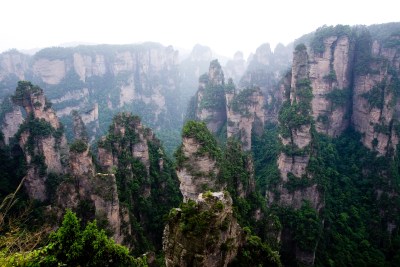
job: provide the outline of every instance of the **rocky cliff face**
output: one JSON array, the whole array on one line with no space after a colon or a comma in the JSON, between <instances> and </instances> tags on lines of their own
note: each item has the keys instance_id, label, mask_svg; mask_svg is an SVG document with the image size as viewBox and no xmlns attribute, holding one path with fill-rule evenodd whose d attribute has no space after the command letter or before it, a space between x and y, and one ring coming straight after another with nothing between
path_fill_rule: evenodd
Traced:
<instances>
[{"instance_id":1,"label":"rocky cliff face","mask_svg":"<svg viewBox=\"0 0 400 267\"><path fill-rule=\"evenodd\" d=\"M305 150L311 141L311 127L309 119L310 113L310 103L305 103L311 99L304 100L303 97L310 88L303 83L308 80L309 74L308 52L304 49L297 50L294 54L291 80L290 95L286 103L286 110L282 111L289 117L281 117L282 124L286 124L284 126L286 131L280 136L282 144L292 151L290 153L289 151L280 153L278 160L278 165L283 181L287 182L288 173L292 173L295 177L300 177L306 174L306 168L308 164L309 156L307 153L301 153L305 155L298 155L299 153L294 153L294 150ZM299 108L303 101L304 105L304 109ZM301 203L297 203L296 205L301 205Z\"/></svg>"},{"instance_id":2,"label":"rocky cliff face","mask_svg":"<svg viewBox=\"0 0 400 267\"><path fill-rule=\"evenodd\" d=\"M3 113L1 114L2 120L2 122L0 128L4 135L4 142L8 145L11 138L17 133L20 126L22 124L24 120L21 108L18 106L14 104L13 105L7 97L1 104L3 109Z\"/></svg>"},{"instance_id":3,"label":"rocky cliff face","mask_svg":"<svg viewBox=\"0 0 400 267\"><path fill-rule=\"evenodd\" d=\"M197 94L197 102L196 117L200 120L206 122L208 128L211 132L216 133L220 131L226 120L226 106L224 93L224 89L225 81L223 72L221 66L217 60L213 60L210 64L209 73L201 76L199 80L199 88Z\"/></svg>"},{"instance_id":4,"label":"rocky cliff face","mask_svg":"<svg viewBox=\"0 0 400 267\"><path fill-rule=\"evenodd\" d=\"M383 156L392 157L398 143L398 101L400 64L398 51L400 36L393 34L383 38L372 34L365 28L353 28L342 26L324 27L317 31L307 47L301 43L295 49L291 74L281 84L281 91L288 101L283 104L279 115L280 137L283 148L278 158L277 163L281 178L280 184L275 188L275 192L267 192L269 201L299 210L305 199L317 213L324 207L324 199L314 178L309 162L311 157L318 157L319 152L313 148L314 133L320 133L333 137L337 137L350 127L361 133L361 140L365 146ZM295 253L297 260L307 265L313 265L316 251L303 251L296 246ZM290 240L288 232L284 230L282 238L283 242Z\"/></svg>"},{"instance_id":5,"label":"rocky cliff face","mask_svg":"<svg viewBox=\"0 0 400 267\"><path fill-rule=\"evenodd\" d=\"M192 201L184 205L182 209L175 209L171 211L168 223L164 231L163 244L166 266L226 266L236 257L238 250L245 242L245 236L236 219L233 215L232 204L232 200L229 195L222 192L208 193L201 194L196 198L196 202ZM193 222L196 217L196 223Z\"/></svg>"},{"instance_id":6,"label":"rocky cliff face","mask_svg":"<svg viewBox=\"0 0 400 267\"><path fill-rule=\"evenodd\" d=\"M328 37L323 40L323 52L312 51L310 55L310 72L309 76L313 90L312 111L313 116L316 123L316 131L335 137L341 134L349 125L350 117L348 116L350 107L350 92L354 55L354 42L351 41L349 36L345 35L343 36L332 36Z\"/></svg>"},{"instance_id":7,"label":"rocky cliff face","mask_svg":"<svg viewBox=\"0 0 400 267\"><path fill-rule=\"evenodd\" d=\"M25 186L30 197L42 201L48 198L46 187L46 182L48 174L63 174L66 169L66 157L68 150L65 137L57 117L47 101L41 88L34 86L29 82L19 82L13 99L14 103L23 107L28 115L17 134L17 139L21 148L23 148L28 166L27 173L25 180Z\"/></svg>"},{"instance_id":8,"label":"rocky cliff face","mask_svg":"<svg viewBox=\"0 0 400 267\"><path fill-rule=\"evenodd\" d=\"M217 160L220 156L220 152L216 145L216 142L214 138L203 123L190 122L185 126L182 144L177 153L178 157L178 161L177 175L180 182L180 189L185 201L198 199L197 198L199 194L207 190L222 190L225 185L220 184L217 178L220 171ZM205 135L207 138L203 138Z\"/></svg>"},{"instance_id":9,"label":"rocky cliff face","mask_svg":"<svg viewBox=\"0 0 400 267\"><path fill-rule=\"evenodd\" d=\"M194 119L200 120L205 122L209 130L219 138L228 138L232 137L242 141L243 149L247 151L251 149L251 140L252 132L261 135L265 121L264 96L259 88L249 88L238 91L231 77L225 84L224 74L217 60L215 60L210 63L209 73L201 76L199 80L199 87L196 97L194 113L195 113Z\"/></svg>"},{"instance_id":10,"label":"rocky cliff face","mask_svg":"<svg viewBox=\"0 0 400 267\"><path fill-rule=\"evenodd\" d=\"M106 220L108 224L108 228L113 234L113 239L118 243L123 243L127 232L129 231L129 227L126 229L121 228L123 223L129 226L129 221L123 214L123 209L120 204L118 195L116 179L113 174L109 174L95 173L95 169L89 147L86 145L86 149L77 151L72 149L69 156L69 175L73 178L63 182L58 188L56 195L56 206L59 210L60 216L67 207L78 212L87 219L91 219L95 218L99 220ZM129 246L129 242L124 242Z\"/></svg>"},{"instance_id":11,"label":"rocky cliff face","mask_svg":"<svg viewBox=\"0 0 400 267\"><path fill-rule=\"evenodd\" d=\"M399 36L395 34L389 34L385 37L381 37L376 33L372 34L367 28L352 29L347 26L338 26L330 28L326 27L319 30L309 45L309 77L313 90L312 113L317 131L335 137L339 135L350 126L362 134L362 142L368 148L376 151L381 155L389 155L391 150L395 150L398 143L398 134L396 128L398 118L397 114L398 106L397 100L399 64L398 43Z\"/></svg>"},{"instance_id":12,"label":"rocky cliff face","mask_svg":"<svg viewBox=\"0 0 400 267\"><path fill-rule=\"evenodd\" d=\"M241 141L243 150L248 151L251 149L251 144L252 130L259 134L262 133L265 120L264 101L264 97L260 89L246 89L236 94L232 92L228 92L225 94L227 106L227 137L234 137Z\"/></svg>"},{"instance_id":13,"label":"rocky cliff face","mask_svg":"<svg viewBox=\"0 0 400 267\"><path fill-rule=\"evenodd\" d=\"M369 46L364 47L364 53L370 54L370 60L367 62L363 62L362 51L358 54L356 61L358 68L354 78L353 108L352 121L354 128L362 134L362 141L365 146L376 151L381 155L391 155L391 151L395 150L398 143L399 133L397 125L399 125L399 106L398 93L400 88L399 77L400 70L399 47L398 43L400 39L400 35L392 35L387 40L381 41L370 39ZM357 46L362 49L360 42Z\"/></svg>"}]
</instances>

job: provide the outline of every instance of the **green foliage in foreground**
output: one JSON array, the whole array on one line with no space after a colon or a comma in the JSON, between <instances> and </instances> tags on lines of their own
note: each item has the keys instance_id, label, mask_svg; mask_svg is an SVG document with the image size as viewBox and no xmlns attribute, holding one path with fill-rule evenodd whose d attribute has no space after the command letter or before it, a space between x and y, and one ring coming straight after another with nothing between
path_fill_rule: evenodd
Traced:
<instances>
[{"instance_id":1,"label":"green foliage in foreground","mask_svg":"<svg viewBox=\"0 0 400 267\"><path fill-rule=\"evenodd\" d=\"M99 230L95 221L88 223L84 230L81 228L80 223L76 215L69 210L67 210L61 227L50 235L50 241L48 245L42 248L30 252L26 254L19 253L9 256L3 264L7 266L147 266L146 257L137 259L129 255L129 252L127 248L117 244L112 239L108 238L103 230Z\"/></svg>"}]
</instances>

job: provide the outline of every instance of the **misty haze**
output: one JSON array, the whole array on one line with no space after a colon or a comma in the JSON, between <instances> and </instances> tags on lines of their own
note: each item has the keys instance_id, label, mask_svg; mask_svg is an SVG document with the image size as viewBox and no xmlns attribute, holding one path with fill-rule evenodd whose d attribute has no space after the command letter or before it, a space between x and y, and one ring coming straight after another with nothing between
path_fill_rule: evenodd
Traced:
<instances>
[{"instance_id":1,"label":"misty haze","mask_svg":"<svg viewBox=\"0 0 400 267\"><path fill-rule=\"evenodd\" d=\"M17 0L2 4L0 57L0 266L321 266L400 266L400 24L397 10L391 1L368 3L305 1L264 2L255 0L230 2L214 1L189 2L152 0L139 3L128 1L34 1Z\"/></svg>"}]
</instances>

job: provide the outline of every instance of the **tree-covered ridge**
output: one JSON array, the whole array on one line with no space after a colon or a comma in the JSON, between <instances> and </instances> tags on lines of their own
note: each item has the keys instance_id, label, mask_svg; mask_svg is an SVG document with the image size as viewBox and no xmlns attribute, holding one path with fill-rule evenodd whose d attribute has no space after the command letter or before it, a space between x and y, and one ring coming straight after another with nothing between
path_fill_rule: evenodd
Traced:
<instances>
[{"instance_id":1,"label":"tree-covered ridge","mask_svg":"<svg viewBox=\"0 0 400 267\"><path fill-rule=\"evenodd\" d=\"M36 59L63 60L67 59L72 60L74 53L80 53L84 55L92 56L97 54L101 54L106 55L108 60L112 59L116 54L118 52L132 51L134 52L139 51L143 51L149 49L156 49L163 48L162 44L151 42L147 42L140 44L113 45L104 44L102 45L81 45L74 47L51 47L42 49L35 53L34 58Z\"/></svg>"}]
</instances>

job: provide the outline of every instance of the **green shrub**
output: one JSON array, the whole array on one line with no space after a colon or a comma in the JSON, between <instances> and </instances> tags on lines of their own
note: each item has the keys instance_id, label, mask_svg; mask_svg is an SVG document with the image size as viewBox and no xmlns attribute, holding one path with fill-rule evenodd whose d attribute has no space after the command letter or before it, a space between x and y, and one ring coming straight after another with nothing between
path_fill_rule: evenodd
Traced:
<instances>
[{"instance_id":1,"label":"green shrub","mask_svg":"<svg viewBox=\"0 0 400 267\"><path fill-rule=\"evenodd\" d=\"M75 140L70 146L70 151L78 153L82 153L86 151L88 147L87 143L85 141L78 139L79 140Z\"/></svg>"}]
</instances>

